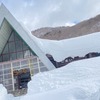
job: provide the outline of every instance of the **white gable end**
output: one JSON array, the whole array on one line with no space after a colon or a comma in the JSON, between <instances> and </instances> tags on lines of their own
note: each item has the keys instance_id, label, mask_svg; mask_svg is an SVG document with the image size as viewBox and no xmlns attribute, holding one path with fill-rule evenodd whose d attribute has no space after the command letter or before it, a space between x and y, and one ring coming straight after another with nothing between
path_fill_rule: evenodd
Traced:
<instances>
[{"instance_id":1,"label":"white gable end","mask_svg":"<svg viewBox=\"0 0 100 100\"><path fill-rule=\"evenodd\" d=\"M4 18L8 21L8 22L14 29L19 35L28 45L37 55L49 70L51 70L55 68L54 66L46 56L45 54L37 44L35 40L36 40L36 38L24 30L23 28L11 14L3 4L2 4L0 8L0 26L1 28Z\"/></svg>"}]
</instances>

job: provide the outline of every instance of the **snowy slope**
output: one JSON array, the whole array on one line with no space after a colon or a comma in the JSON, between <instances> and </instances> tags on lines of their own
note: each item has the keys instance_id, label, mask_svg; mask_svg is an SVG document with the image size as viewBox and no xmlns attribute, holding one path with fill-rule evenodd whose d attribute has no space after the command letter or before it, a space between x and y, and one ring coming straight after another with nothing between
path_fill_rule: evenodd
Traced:
<instances>
[{"instance_id":1,"label":"snowy slope","mask_svg":"<svg viewBox=\"0 0 100 100\"><path fill-rule=\"evenodd\" d=\"M32 93L37 93L50 90L56 89L64 87L70 88L68 87L80 87L90 90L92 93L92 89L93 91L97 88L96 87L100 86L100 57L95 57L97 58L93 58L86 60L84 60L73 62L69 64L64 67L51 71L39 74L33 77L33 81L29 83L29 92L32 91ZM32 87L32 84L34 89L30 88Z\"/></svg>"},{"instance_id":2,"label":"snowy slope","mask_svg":"<svg viewBox=\"0 0 100 100\"><path fill-rule=\"evenodd\" d=\"M0 90L3 89L1 90L5 92L0 92L0 96L1 96L0 100L100 100L100 66L100 57L95 57L97 58L93 58L86 60L77 61L69 64L64 67L47 72L38 74L32 78L32 80L29 84L29 88L28 93L27 95L16 98L11 96L7 95L5 89L1 87L0 86Z\"/></svg>"},{"instance_id":3,"label":"snowy slope","mask_svg":"<svg viewBox=\"0 0 100 100\"><path fill-rule=\"evenodd\" d=\"M100 57L95 57L97 58L93 58L86 60L79 61L71 63L68 65L64 67L51 71L43 73L41 73L33 77L32 81L29 84L29 90L27 95L21 98L21 100L27 100L27 99L31 100L31 98L35 100L100 100L100 96L99 92L100 86Z\"/></svg>"},{"instance_id":4,"label":"snowy slope","mask_svg":"<svg viewBox=\"0 0 100 100\"><path fill-rule=\"evenodd\" d=\"M100 39L100 32L96 32L98 33L95 33L88 35L83 36L75 38L62 40L58 41L50 40L45 40L32 37L35 39L35 40L37 44L42 50L45 54L47 53L52 54L55 60L60 61L64 59L69 56L75 57L76 56L83 56L88 53L91 52L100 52L100 45L99 47Z\"/></svg>"},{"instance_id":5,"label":"snowy slope","mask_svg":"<svg viewBox=\"0 0 100 100\"><path fill-rule=\"evenodd\" d=\"M28 94L24 96L19 97L17 98L10 96L7 95L6 92L0 93L0 96L5 99L0 99L1 100L100 100L100 57L95 57L97 58L92 58L90 59L73 62L66 66L58 69L56 69L52 71L41 73L40 73L33 77L31 82L30 82L28 86L29 86ZM0 86L0 90L2 89ZM3 89L4 91L6 90L4 89Z\"/></svg>"}]
</instances>

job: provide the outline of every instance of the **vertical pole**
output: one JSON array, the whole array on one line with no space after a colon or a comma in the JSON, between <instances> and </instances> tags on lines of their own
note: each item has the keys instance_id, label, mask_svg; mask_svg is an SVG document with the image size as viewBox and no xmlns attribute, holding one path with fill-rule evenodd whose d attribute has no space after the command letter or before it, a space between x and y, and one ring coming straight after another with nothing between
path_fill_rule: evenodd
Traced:
<instances>
[{"instance_id":1,"label":"vertical pole","mask_svg":"<svg viewBox=\"0 0 100 100\"><path fill-rule=\"evenodd\" d=\"M5 87L4 78L4 65L2 63L2 67L3 75L3 84Z\"/></svg>"},{"instance_id":2,"label":"vertical pole","mask_svg":"<svg viewBox=\"0 0 100 100\"><path fill-rule=\"evenodd\" d=\"M15 91L14 80L13 70L12 61L11 63L11 71L12 79L13 91Z\"/></svg>"},{"instance_id":3,"label":"vertical pole","mask_svg":"<svg viewBox=\"0 0 100 100\"><path fill-rule=\"evenodd\" d=\"M33 76L31 65L30 62L31 64L30 59L29 57L28 61L29 63L29 67L31 76Z\"/></svg>"},{"instance_id":4,"label":"vertical pole","mask_svg":"<svg viewBox=\"0 0 100 100\"><path fill-rule=\"evenodd\" d=\"M41 72L40 68L39 59L37 56L37 61L39 72Z\"/></svg>"}]
</instances>

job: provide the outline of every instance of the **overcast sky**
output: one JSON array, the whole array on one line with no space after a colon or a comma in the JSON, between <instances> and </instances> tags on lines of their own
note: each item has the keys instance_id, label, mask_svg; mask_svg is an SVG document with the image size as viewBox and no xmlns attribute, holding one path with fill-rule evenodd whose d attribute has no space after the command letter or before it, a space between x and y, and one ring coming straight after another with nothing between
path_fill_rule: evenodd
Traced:
<instances>
[{"instance_id":1,"label":"overcast sky","mask_svg":"<svg viewBox=\"0 0 100 100\"><path fill-rule=\"evenodd\" d=\"M61 26L72 25L78 23L83 20L93 17L99 14L100 14L100 0L0 0L0 2L4 4L10 11L13 15L20 23L25 25L30 31L38 28L45 27L50 27Z\"/></svg>"}]
</instances>

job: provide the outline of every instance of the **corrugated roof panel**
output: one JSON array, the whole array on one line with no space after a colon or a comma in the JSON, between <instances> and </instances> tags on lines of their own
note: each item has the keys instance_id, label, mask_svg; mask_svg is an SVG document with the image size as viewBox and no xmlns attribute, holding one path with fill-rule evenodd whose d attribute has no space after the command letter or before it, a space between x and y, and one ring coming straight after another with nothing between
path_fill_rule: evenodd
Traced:
<instances>
[{"instance_id":1,"label":"corrugated roof panel","mask_svg":"<svg viewBox=\"0 0 100 100\"><path fill-rule=\"evenodd\" d=\"M12 29L8 22L4 19L1 26L0 31L0 55L2 51L11 33Z\"/></svg>"}]
</instances>

